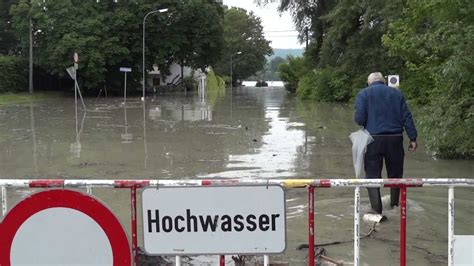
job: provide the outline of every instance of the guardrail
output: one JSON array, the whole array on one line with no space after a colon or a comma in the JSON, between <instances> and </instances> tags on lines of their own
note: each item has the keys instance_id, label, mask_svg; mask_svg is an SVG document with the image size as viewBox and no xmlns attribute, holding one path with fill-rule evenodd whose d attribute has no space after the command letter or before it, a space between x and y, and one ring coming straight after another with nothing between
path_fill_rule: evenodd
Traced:
<instances>
[{"instance_id":1,"label":"guardrail","mask_svg":"<svg viewBox=\"0 0 474 266\"><path fill-rule=\"evenodd\" d=\"M91 188L104 187L124 189L130 189L132 237L132 254L136 265L137 257L137 227L136 204L136 189L148 187L185 186L218 186L247 185L247 186L276 184L281 185L285 188L307 188L308 194L308 247L314 247L315 230L314 225L314 194L315 188L354 187L354 265L359 265L360 231L360 187L397 187L401 188L400 213L400 265L406 265L406 222L407 216L406 207L407 187L448 187L448 265L453 265L454 251L454 187L474 187L474 179L462 178L416 179L294 179L247 179L222 179L166 180L94 180L72 179L64 180L56 179L52 180L38 179L33 180L27 179L0 179L2 212L4 216L7 210L7 188L86 188L88 193L92 193ZM314 265L315 252L313 248L308 248L308 265ZM269 265L269 257L264 255L264 265ZM176 265L181 265L181 257L176 255ZM221 254L220 265L224 265L224 260Z\"/></svg>"}]
</instances>

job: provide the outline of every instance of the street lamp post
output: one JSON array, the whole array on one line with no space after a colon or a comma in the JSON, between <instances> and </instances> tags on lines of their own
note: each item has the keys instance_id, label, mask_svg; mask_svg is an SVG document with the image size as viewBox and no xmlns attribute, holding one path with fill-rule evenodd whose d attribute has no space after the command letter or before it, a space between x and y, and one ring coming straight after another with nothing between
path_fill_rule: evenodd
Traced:
<instances>
[{"instance_id":1,"label":"street lamp post","mask_svg":"<svg viewBox=\"0 0 474 266\"><path fill-rule=\"evenodd\" d=\"M152 11L146 14L143 19L143 29L142 56L143 54L142 61L142 85L143 94L142 97L142 101L146 100L145 99L145 87L146 83L145 76L145 34L146 20L148 16L154 13L158 13L156 12L163 13L168 11L168 9L166 7L165 9L161 9Z\"/></svg>"},{"instance_id":2,"label":"street lamp post","mask_svg":"<svg viewBox=\"0 0 474 266\"><path fill-rule=\"evenodd\" d=\"M230 61L230 87L232 90L233 82L233 57L234 55L238 55L242 53L243 52L239 51L233 54L231 54Z\"/></svg>"},{"instance_id":3,"label":"street lamp post","mask_svg":"<svg viewBox=\"0 0 474 266\"><path fill-rule=\"evenodd\" d=\"M32 94L33 92L33 27L32 20L30 17L29 22L29 93Z\"/></svg>"}]
</instances>

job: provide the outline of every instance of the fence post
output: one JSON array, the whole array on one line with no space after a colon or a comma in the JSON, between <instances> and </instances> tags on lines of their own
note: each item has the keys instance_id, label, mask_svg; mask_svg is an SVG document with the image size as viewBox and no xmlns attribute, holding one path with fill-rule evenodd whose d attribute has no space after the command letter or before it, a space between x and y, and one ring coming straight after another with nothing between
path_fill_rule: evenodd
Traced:
<instances>
[{"instance_id":1,"label":"fence post","mask_svg":"<svg viewBox=\"0 0 474 266\"><path fill-rule=\"evenodd\" d=\"M308 266L314 266L315 253L314 246L314 188L311 184L308 187L308 240Z\"/></svg>"},{"instance_id":2,"label":"fence post","mask_svg":"<svg viewBox=\"0 0 474 266\"><path fill-rule=\"evenodd\" d=\"M5 186L2 186L1 189L1 202L2 214L3 218L4 218L7 211L7 191Z\"/></svg>"},{"instance_id":3,"label":"fence post","mask_svg":"<svg viewBox=\"0 0 474 266\"><path fill-rule=\"evenodd\" d=\"M406 194L407 196L406 186L402 186L400 189L401 193L401 198L400 219L400 266L406 266L406 219L407 215L406 204Z\"/></svg>"},{"instance_id":4,"label":"fence post","mask_svg":"<svg viewBox=\"0 0 474 266\"><path fill-rule=\"evenodd\" d=\"M360 188L361 187L357 186L354 191L354 266L358 266L359 265L359 261L360 253L359 254L360 246Z\"/></svg>"},{"instance_id":5,"label":"fence post","mask_svg":"<svg viewBox=\"0 0 474 266\"><path fill-rule=\"evenodd\" d=\"M450 266L454 265L454 240L455 242L454 235L454 219L455 215L454 198L454 189L451 185L448 189L448 265Z\"/></svg>"},{"instance_id":6,"label":"fence post","mask_svg":"<svg viewBox=\"0 0 474 266\"><path fill-rule=\"evenodd\" d=\"M132 186L131 187L131 217L132 237L132 253L133 257L134 265L138 265L137 243L137 224L136 203L136 186L134 185Z\"/></svg>"},{"instance_id":7,"label":"fence post","mask_svg":"<svg viewBox=\"0 0 474 266\"><path fill-rule=\"evenodd\" d=\"M225 255L220 255L219 264L220 266L224 266L225 264Z\"/></svg>"},{"instance_id":8,"label":"fence post","mask_svg":"<svg viewBox=\"0 0 474 266\"><path fill-rule=\"evenodd\" d=\"M181 266L181 256L177 255L176 257L175 255L175 265L177 266Z\"/></svg>"}]
</instances>

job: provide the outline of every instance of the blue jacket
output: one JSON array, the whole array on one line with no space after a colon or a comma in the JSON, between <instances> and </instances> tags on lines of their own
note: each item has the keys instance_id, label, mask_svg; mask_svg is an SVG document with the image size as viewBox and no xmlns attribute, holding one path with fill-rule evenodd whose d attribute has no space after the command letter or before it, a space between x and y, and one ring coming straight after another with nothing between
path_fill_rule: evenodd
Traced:
<instances>
[{"instance_id":1,"label":"blue jacket","mask_svg":"<svg viewBox=\"0 0 474 266\"><path fill-rule=\"evenodd\" d=\"M409 110L402 92L398 89L387 86L382 82L374 82L369 87L365 88L358 93L355 104L355 114L354 119L356 123L368 130L371 135L401 134L405 128L408 138L412 141L416 141L417 135L417 131L413 121L412 115Z\"/></svg>"}]
</instances>

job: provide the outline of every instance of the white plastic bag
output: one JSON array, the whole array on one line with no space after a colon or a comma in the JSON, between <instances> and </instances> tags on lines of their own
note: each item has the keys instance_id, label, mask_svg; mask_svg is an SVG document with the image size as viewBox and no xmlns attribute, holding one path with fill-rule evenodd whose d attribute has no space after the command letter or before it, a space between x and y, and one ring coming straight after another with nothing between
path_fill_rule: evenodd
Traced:
<instances>
[{"instance_id":1,"label":"white plastic bag","mask_svg":"<svg viewBox=\"0 0 474 266\"><path fill-rule=\"evenodd\" d=\"M352 150L353 162L356 178L360 178L363 177L362 172L364 164L364 158L367 147L367 145L374 141L369 132L365 129L359 129L359 130L350 134L350 138L353 144L352 146Z\"/></svg>"}]
</instances>

